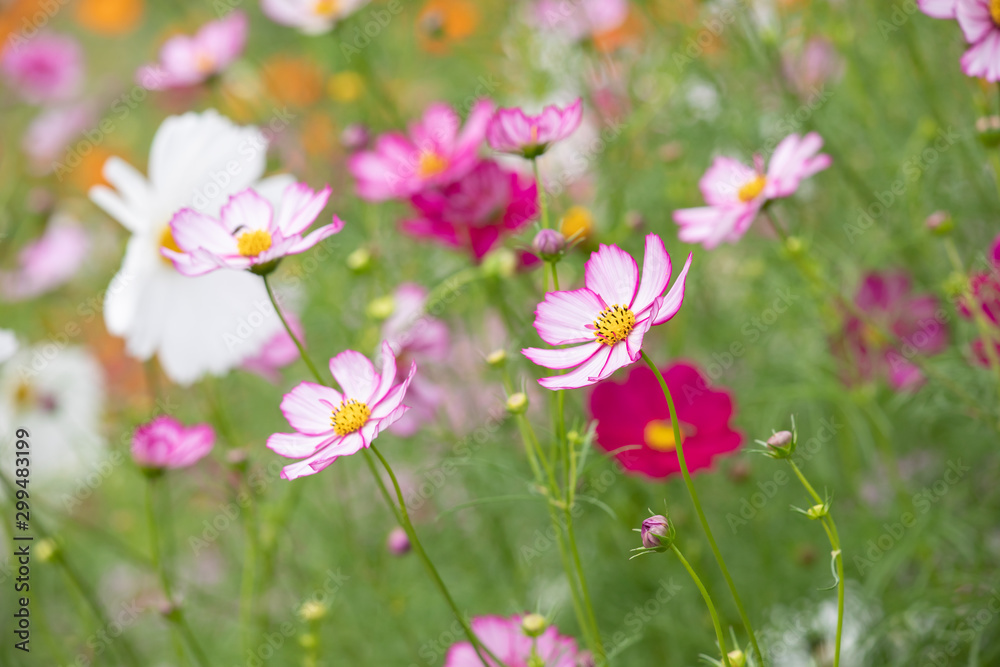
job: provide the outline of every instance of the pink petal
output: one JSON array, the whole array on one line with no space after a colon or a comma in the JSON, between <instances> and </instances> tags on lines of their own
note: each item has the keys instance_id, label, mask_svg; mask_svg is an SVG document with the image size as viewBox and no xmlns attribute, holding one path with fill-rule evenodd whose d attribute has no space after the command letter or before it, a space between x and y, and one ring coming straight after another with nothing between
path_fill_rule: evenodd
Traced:
<instances>
[{"instance_id":1,"label":"pink petal","mask_svg":"<svg viewBox=\"0 0 1000 667\"><path fill-rule=\"evenodd\" d=\"M332 223L316 229L305 237L295 242L286 250L285 255L298 254L306 251L327 238L340 232L343 228L344 222L334 215Z\"/></svg>"},{"instance_id":2,"label":"pink petal","mask_svg":"<svg viewBox=\"0 0 1000 667\"><path fill-rule=\"evenodd\" d=\"M693 253L690 253L681 272L679 274L673 286L664 298L655 317L652 322L653 325L659 325L664 323L673 317L679 310L683 302L687 275L693 259Z\"/></svg>"},{"instance_id":3,"label":"pink petal","mask_svg":"<svg viewBox=\"0 0 1000 667\"><path fill-rule=\"evenodd\" d=\"M269 202L252 189L249 188L230 197L228 202L221 209L220 216L225 228L231 233L241 230L270 230L274 210Z\"/></svg>"},{"instance_id":4,"label":"pink petal","mask_svg":"<svg viewBox=\"0 0 1000 667\"><path fill-rule=\"evenodd\" d=\"M955 10L956 18L967 42L974 45L982 40L986 35L997 30L991 16L989 0L957 0Z\"/></svg>"},{"instance_id":5,"label":"pink petal","mask_svg":"<svg viewBox=\"0 0 1000 667\"><path fill-rule=\"evenodd\" d=\"M660 296L668 285L672 269L671 260L662 240L658 235L650 233L646 236L644 257L640 284L633 303L631 305L633 312L637 314L645 310L654 300Z\"/></svg>"},{"instance_id":6,"label":"pink petal","mask_svg":"<svg viewBox=\"0 0 1000 667\"><path fill-rule=\"evenodd\" d=\"M296 183L289 186L284 193L281 201L275 227L280 230L286 238L301 233L312 224L326 205L332 190L328 184L323 190L315 192L304 183Z\"/></svg>"},{"instance_id":7,"label":"pink petal","mask_svg":"<svg viewBox=\"0 0 1000 667\"><path fill-rule=\"evenodd\" d=\"M382 358L382 366L378 384L371 398L371 402L375 404L384 399L388 393L396 376L396 359L392 348L388 341L383 341L381 346Z\"/></svg>"},{"instance_id":8,"label":"pink petal","mask_svg":"<svg viewBox=\"0 0 1000 667\"><path fill-rule=\"evenodd\" d=\"M555 390L581 388L595 383L591 378L599 375L606 366L613 352L613 348L619 346L608 346L602 344L600 349L584 363L569 373L539 379L539 384L548 389Z\"/></svg>"},{"instance_id":9,"label":"pink petal","mask_svg":"<svg viewBox=\"0 0 1000 667\"><path fill-rule=\"evenodd\" d=\"M594 340L594 331L586 327L595 321L604 307L597 295L587 288L569 291L549 292L537 307L534 325L540 336L545 342L554 345L589 342Z\"/></svg>"},{"instance_id":10,"label":"pink petal","mask_svg":"<svg viewBox=\"0 0 1000 667\"><path fill-rule=\"evenodd\" d=\"M342 389L345 399L354 399L368 403L376 387L377 374L371 361L361 353L353 350L345 350L330 360L329 365L330 372Z\"/></svg>"},{"instance_id":11,"label":"pink petal","mask_svg":"<svg viewBox=\"0 0 1000 667\"><path fill-rule=\"evenodd\" d=\"M638 267L634 259L618 246L602 244L597 252L593 253L585 265L585 286L597 294L607 306L615 305L632 306L638 286Z\"/></svg>"},{"instance_id":12,"label":"pink petal","mask_svg":"<svg viewBox=\"0 0 1000 667\"><path fill-rule=\"evenodd\" d=\"M388 391L385 396L372 406L371 418L376 419L386 419L400 408L405 395L414 377L416 370L416 363L412 362L406 378L400 383ZM397 416L393 421L399 417Z\"/></svg>"},{"instance_id":13,"label":"pink petal","mask_svg":"<svg viewBox=\"0 0 1000 667\"><path fill-rule=\"evenodd\" d=\"M225 229L220 221L189 208L185 208L176 213L170 221L170 227L174 240L183 251L192 252L202 247L215 254L234 254L238 253L236 239Z\"/></svg>"},{"instance_id":14,"label":"pink petal","mask_svg":"<svg viewBox=\"0 0 1000 667\"><path fill-rule=\"evenodd\" d=\"M566 369L575 367L586 362L594 355L598 353L604 344L596 340L590 343L564 348L530 348L522 349L522 353L531 361L538 365L552 369Z\"/></svg>"},{"instance_id":15,"label":"pink petal","mask_svg":"<svg viewBox=\"0 0 1000 667\"><path fill-rule=\"evenodd\" d=\"M309 435L298 433L275 433L268 437L266 446L277 454L290 458L300 458L312 456L338 438L331 430L326 434Z\"/></svg>"},{"instance_id":16,"label":"pink petal","mask_svg":"<svg viewBox=\"0 0 1000 667\"><path fill-rule=\"evenodd\" d=\"M340 404L343 399L340 393L329 387L310 382L302 382L285 395L281 403L281 410L291 426L298 432L311 435L328 433L332 428L331 419L332 413Z\"/></svg>"}]
</instances>

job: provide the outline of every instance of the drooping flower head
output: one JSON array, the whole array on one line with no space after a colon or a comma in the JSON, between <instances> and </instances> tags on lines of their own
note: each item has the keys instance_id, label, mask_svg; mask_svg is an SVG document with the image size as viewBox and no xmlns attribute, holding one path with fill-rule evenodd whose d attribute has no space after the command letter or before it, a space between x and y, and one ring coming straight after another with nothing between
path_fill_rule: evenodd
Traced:
<instances>
[{"instance_id":1,"label":"drooping flower head","mask_svg":"<svg viewBox=\"0 0 1000 667\"><path fill-rule=\"evenodd\" d=\"M44 234L24 247L18 254L18 270L0 273L0 300L19 301L36 297L60 286L70 280L80 268L88 252L90 244L87 235L75 220L64 215L57 214L50 222Z\"/></svg>"},{"instance_id":2,"label":"drooping flower head","mask_svg":"<svg viewBox=\"0 0 1000 667\"><path fill-rule=\"evenodd\" d=\"M643 365L631 370L626 380L621 383L607 380L596 385L589 398L590 416L597 421L596 442L606 452L614 452L619 462L627 471L658 479L681 473L668 406L653 371ZM729 425L734 411L731 395L718 387L709 387L703 374L693 365L681 362L673 364L661 371L675 401L685 458L691 472L711 468L715 457L733 452L741 446L743 436Z\"/></svg>"},{"instance_id":3,"label":"drooping flower head","mask_svg":"<svg viewBox=\"0 0 1000 667\"><path fill-rule=\"evenodd\" d=\"M956 0L955 5L955 17L970 47L961 58L961 66L964 73L969 76L983 78L992 83L1000 81L1000 4L994 0Z\"/></svg>"},{"instance_id":4,"label":"drooping flower head","mask_svg":"<svg viewBox=\"0 0 1000 667\"><path fill-rule=\"evenodd\" d=\"M374 365L361 353L351 350L340 353L329 361L330 371L342 391L310 382L302 382L284 396L280 408L295 432L271 434L266 446L280 455L301 460L283 468L281 478L289 480L317 473L341 456L350 455L370 446L379 433L397 421L409 408L402 402L417 367L413 362L403 382L393 385L396 375L396 360L390 345L385 341L382 346L382 373L376 373Z\"/></svg>"},{"instance_id":5,"label":"drooping flower head","mask_svg":"<svg viewBox=\"0 0 1000 667\"><path fill-rule=\"evenodd\" d=\"M306 34L320 34L330 31L337 22L348 16L367 3L368 0L262 0L261 7L264 14L277 23L293 27Z\"/></svg>"},{"instance_id":6,"label":"drooping flower head","mask_svg":"<svg viewBox=\"0 0 1000 667\"><path fill-rule=\"evenodd\" d=\"M896 336L903 347L924 355L938 354L947 346L948 332L943 320L938 313L939 303L931 294L913 295L910 277L902 272L872 272L865 276L854 300L855 305L883 330ZM881 376L885 376L895 390L913 389L923 383L924 378L918 367L885 339L879 330L856 317L849 316L840 335L833 342L834 353L845 363L847 381L869 381Z\"/></svg>"},{"instance_id":7,"label":"drooping flower head","mask_svg":"<svg viewBox=\"0 0 1000 667\"><path fill-rule=\"evenodd\" d=\"M432 239L446 246L466 249L479 261L501 241L504 235L521 229L538 215L537 186L532 179L512 171L506 170L494 161L484 160L478 162L472 170L457 180L442 187L427 189L412 197L411 202L420 216L404 220L401 224L402 230L419 238Z\"/></svg>"},{"instance_id":8,"label":"drooping flower head","mask_svg":"<svg viewBox=\"0 0 1000 667\"><path fill-rule=\"evenodd\" d=\"M679 238L687 243L699 243L709 250L724 242L737 242L751 225L763 206L770 200L789 196L797 190L801 181L826 168L831 164L831 158L825 154L817 154L823 143L821 136L813 132L801 137L795 134L788 136L778 144L765 171L763 157L755 155L755 166L751 168L731 158L717 157L698 184L708 206L674 211L673 218L680 227Z\"/></svg>"},{"instance_id":9,"label":"drooping flower head","mask_svg":"<svg viewBox=\"0 0 1000 667\"><path fill-rule=\"evenodd\" d=\"M496 111L486 131L486 137L490 147L497 151L519 155L528 159L532 159L544 153L550 145L567 137L578 128L582 120L582 100L578 99L564 109L554 105L546 106L539 115L527 115L519 108L501 108Z\"/></svg>"},{"instance_id":10,"label":"drooping flower head","mask_svg":"<svg viewBox=\"0 0 1000 667\"><path fill-rule=\"evenodd\" d=\"M0 67L9 87L25 101L35 104L67 100L73 98L80 89L84 75L83 52L77 41L69 36L46 32L36 35L28 40L9 40L0 57Z\"/></svg>"},{"instance_id":11,"label":"drooping flower head","mask_svg":"<svg viewBox=\"0 0 1000 667\"><path fill-rule=\"evenodd\" d=\"M284 256L302 253L343 228L343 222L334 214L332 223L321 227L303 238L303 233L315 220L326 204L330 195L329 185L317 193L301 182L287 186L276 213L270 202L251 188L232 196L222 208L218 219L189 208L183 209L174 215L170 223L170 228L179 251L164 247L160 253L172 261L176 269L184 275L197 276L220 269L248 269L256 273L268 273Z\"/></svg>"},{"instance_id":12,"label":"drooping flower head","mask_svg":"<svg viewBox=\"0 0 1000 667\"><path fill-rule=\"evenodd\" d=\"M478 162L478 151L485 135L486 127L492 115L493 103L488 100L481 100L473 106L463 128L457 114L449 106L439 103L433 104L426 110L422 119L410 127L408 136L398 132L390 132L377 138L374 150L355 153L348 162L348 167L355 179L359 196L370 201L409 197L431 187L444 186L466 175Z\"/></svg>"},{"instance_id":13,"label":"drooping flower head","mask_svg":"<svg viewBox=\"0 0 1000 667\"><path fill-rule=\"evenodd\" d=\"M508 618L493 616L474 617L471 622L471 628L482 643L507 667L582 667L588 664L589 655L578 648L574 639L560 635L554 626L549 626L536 637L529 636L522 625L523 616L516 615ZM469 642L458 642L450 648L445 659L444 667L482 667L483 663ZM487 663L492 667L497 667L493 660L487 657Z\"/></svg>"},{"instance_id":14,"label":"drooping flower head","mask_svg":"<svg viewBox=\"0 0 1000 667\"><path fill-rule=\"evenodd\" d=\"M211 426L202 424L187 427L171 416L162 415L137 428L133 436L131 452L136 464L143 468L152 469L174 469L192 466L206 456L211 450L215 441L215 433Z\"/></svg>"},{"instance_id":15,"label":"drooping flower head","mask_svg":"<svg viewBox=\"0 0 1000 667\"><path fill-rule=\"evenodd\" d=\"M248 19L244 12L237 10L220 19L207 23L193 36L180 35L167 39L160 51L159 62L141 67L136 74L137 83L148 89L161 90L196 85L225 70L243 52L248 30Z\"/></svg>"},{"instance_id":16,"label":"drooping flower head","mask_svg":"<svg viewBox=\"0 0 1000 667\"><path fill-rule=\"evenodd\" d=\"M585 287L577 290L549 292L536 311L535 327L542 339L552 345L572 345L572 347L550 349L530 348L521 351L534 363L552 369L574 369L566 374L539 379L539 383L549 389L568 389L588 386L608 377L617 370L639 360L644 336L651 326L665 323L678 312L683 301L685 281L692 259L690 255L672 288L665 294L672 270L670 258L661 239L650 233L646 238L641 281L636 261L619 247L602 245L587 261L585 271Z\"/></svg>"}]
</instances>

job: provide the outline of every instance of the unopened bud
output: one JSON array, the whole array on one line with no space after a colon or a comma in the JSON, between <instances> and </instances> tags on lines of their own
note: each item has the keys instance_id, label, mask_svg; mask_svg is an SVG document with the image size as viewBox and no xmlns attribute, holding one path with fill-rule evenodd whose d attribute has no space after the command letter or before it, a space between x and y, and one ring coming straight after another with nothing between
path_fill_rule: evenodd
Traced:
<instances>
[{"instance_id":1,"label":"unopened bud","mask_svg":"<svg viewBox=\"0 0 1000 667\"><path fill-rule=\"evenodd\" d=\"M305 633L299 636L299 643L301 647L308 649L314 648L318 644L315 634L311 633Z\"/></svg>"},{"instance_id":2,"label":"unopened bud","mask_svg":"<svg viewBox=\"0 0 1000 667\"><path fill-rule=\"evenodd\" d=\"M551 229L541 229L536 235L532 243L532 247L536 254L546 261L557 261L564 251L566 244L566 240L561 232Z\"/></svg>"},{"instance_id":3,"label":"unopened bud","mask_svg":"<svg viewBox=\"0 0 1000 667\"><path fill-rule=\"evenodd\" d=\"M645 222L643 215L639 211L631 210L625 214L624 221L627 228L635 232L644 226Z\"/></svg>"},{"instance_id":4,"label":"unopened bud","mask_svg":"<svg viewBox=\"0 0 1000 667\"><path fill-rule=\"evenodd\" d=\"M240 468L244 467L248 459L248 454L246 450L241 448L236 448L227 452L226 457L227 463L234 468Z\"/></svg>"},{"instance_id":5,"label":"unopened bud","mask_svg":"<svg viewBox=\"0 0 1000 667\"><path fill-rule=\"evenodd\" d=\"M536 613L526 614L522 619L521 624L523 632L528 636L534 638L539 636L546 630L548 623L543 615Z\"/></svg>"},{"instance_id":6,"label":"unopened bud","mask_svg":"<svg viewBox=\"0 0 1000 667\"><path fill-rule=\"evenodd\" d=\"M345 261L347 266L352 272L359 273L363 273L372 267L372 254L366 247L360 247L349 254Z\"/></svg>"},{"instance_id":7,"label":"unopened bud","mask_svg":"<svg viewBox=\"0 0 1000 667\"><path fill-rule=\"evenodd\" d=\"M404 529L400 527L395 527L389 534L387 538L387 548L391 554L398 556L404 555L410 551L411 545L409 538Z\"/></svg>"},{"instance_id":8,"label":"unopened bud","mask_svg":"<svg viewBox=\"0 0 1000 667\"><path fill-rule=\"evenodd\" d=\"M976 122L976 128L980 141L985 145L989 147L997 146L1000 142L1000 116L993 115L985 117L980 117Z\"/></svg>"},{"instance_id":9,"label":"unopened bud","mask_svg":"<svg viewBox=\"0 0 1000 667\"><path fill-rule=\"evenodd\" d=\"M366 311L369 316L373 319L379 320L383 320L389 317L395 309L395 300L391 295L375 298L368 305Z\"/></svg>"},{"instance_id":10,"label":"unopened bud","mask_svg":"<svg viewBox=\"0 0 1000 667\"><path fill-rule=\"evenodd\" d=\"M730 663L731 667L745 667L747 661L746 656L743 651L737 649L727 652L727 656Z\"/></svg>"},{"instance_id":11,"label":"unopened bud","mask_svg":"<svg viewBox=\"0 0 1000 667\"><path fill-rule=\"evenodd\" d=\"M498 278L510 278L515 274L518 264L518 259L514 252L506 248L500 248L489 253L484 259L482 265L482 270L485 275Z\"/></svg>"},{"instance_id":12,"label":"unopened bud","mask_svg":"<svg viewBox=\"0 0 1000 667\"><path fill-rule=\"evenodd\" d=\"M949 212L939 210L929 215L925 221L925 226L933 233L939 235L946 235L952 231L954 227L954 221Z\"/></svg>"},{"instance_id":13,"label":"unopened bud","mask_svg":"<svg viewBox=\"0 0 1000 667\"><path fill-rule=\"evenodd\" d=\"M503 349L497 349L487 355L486 360L487 364L493 367L501 367L506 363L507 357L506 351Z\"/></svg>"},{"instance_id":14,"label":"unopened bud","mask_svg":"<svg viewBox=\"0 0 1000 667\"><path fill-rule=\"evenodd\" d=\"M367 126L361 123L354 123L345 127L341 135L341 145L347 151L353 153L367 148L371 137L371 134Z\"/></svg>"},{"instance_id":15,"label":"unopened bud","mask_svg":"<svg viewBox=\"0 0 1000 667\"><path fill-rule=\"evenodd\" d=\"M789 431L786 430L775 433L766 441L769 446L777 448L778 447L784 447L791 443L793 439L793 434Z\"/></svg>"},{"instance_id":16,"label":"unopened bud","mask_svg":"<svg viewBox=\"0 0 1000 667\"><path fill-rule=\"evenodd\" d=\"M525 413L527 410L529 402L526 394L522 392L517 392L508 397L506 404L506 408L509 413L517 415Z\"/></svg>"},{"instance_id":17,"label":"unopened bud","mask_svg":"<svg viewBox=\"0 0 1000 667\"><path fill-rule=\"evenodd\" d=\"M47 562L53 559L57 553L58 547L56 543L50 538L45 538L37 543L34 549L35 556L42 562Z\"/></svg>"},{"instance_id":18,"label":"unopened bud","mask_svg":"<svg viewBox=\"0 0 1000 667\"><path fill-rule=\"evenodd\" d=\"M666 548L672 539L671 528L667 518L661 515L655 515L644 520L641 527L641 538L643 546L648 549Z\"/></svg>"},{"instance_id":19,"label":"unopened bud","mask_svg":"<svg viewBox=\"0 0 1000 667\"><path fill-rule=\"evenodd\" d=\"M311 600L304 603L300 608L298 614L303 621L316 621L320 620L326 616L328 609L326 605L316 600Z\"/></svg>"},{"instance_id":20,"label":"unopened bud","mask_svg":"<svg viewBox=\"0 0 1000 667\"><path fill-rule=\"evenodd\" d=\"M805 513L810 519L815 520L820 519L828 515L828 507L824 504L818 504L809 508Z\"/></svg>"}]
</instances>

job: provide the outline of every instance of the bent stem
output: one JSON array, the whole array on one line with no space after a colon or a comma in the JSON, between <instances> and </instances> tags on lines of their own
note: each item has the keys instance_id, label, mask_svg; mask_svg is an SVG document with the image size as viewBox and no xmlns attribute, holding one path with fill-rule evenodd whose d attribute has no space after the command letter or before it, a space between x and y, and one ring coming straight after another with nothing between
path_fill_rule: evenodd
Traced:
<instances>
[{"instance_id":1,"label":"bent stem","mask_svg":"<svg viewBox=\"0 0 1000 667\"><path fill-rule=\"evenodd\" d=\"M843 563L843 556L838 533L835 523L831 515L827 512L823 519L823 526L831 545L832 551L836 561L838 584L838 610L835 652L833 667L839 667L841 648L845 598L845 585ZM821 505L826 504L818 494L792 459L788 458L788 462L793 471L816 504Z\"/></svg>"},{"instance_id":2,"label":"bent stem","mask_svg":"<svg viewBox=\"0 0 1000 667\"><path fill-rule=\"evenodd\" d=\"M462 627L483 665L490 666L483 654L484 649L498 664L502 664L490 650L482 645L456 604L443 580L422 545L410 520L406 506L404 497L395 475L390 465L372 442L370 449L376 456L389 476L394 487L399 505L399 512L402 526L410 539L414 551L418 554L436 586Z\"/></svg>"},{"instance_id":3,"label":"bent stem","mask_svg":"<svg viewBox=\"0 0 1000 667\"><path fill-rule=\"evenodd\" d=\"M688 572L699 590L707 606L712 619L723 661L726 667L732 667L726 649L724 635L719 618L711 597L692 567L674 544L671 544L670 549L677 557Z\"/></svg>"},{"instance_id":4,"label":"bent stem","mask_svg":"<svg viewBox=\"0 0 1000 667\"><path fill-rule=\"evenodd\" d=\"M718 547L700 502L689 471L683 451L683 447L679 424L673 399L665 380L656 365L645 352L641 350L641 356L656 376L668 405L670 417L678 459L685 484L691 498L700 522L708 540L714 556L730 590L745 629L748 634L759 664L764 665L763 655L758 645L756 637L749 619L721 553Z\"/></svg>"},{"instance_id":5,"label":"bent stem","mask_svg":"<svg viewBox=\"0 0 1000 667\"><path fill-rule=\"evenodd\" d=\"M278 316L297 348L302 359L307 366L318 383L325 384L322 380L315 366L306 353L303 346L289 325L278 304L269 282L268 278L265 274L262 278L270 300Z\"/></svg>"}]
</instances>

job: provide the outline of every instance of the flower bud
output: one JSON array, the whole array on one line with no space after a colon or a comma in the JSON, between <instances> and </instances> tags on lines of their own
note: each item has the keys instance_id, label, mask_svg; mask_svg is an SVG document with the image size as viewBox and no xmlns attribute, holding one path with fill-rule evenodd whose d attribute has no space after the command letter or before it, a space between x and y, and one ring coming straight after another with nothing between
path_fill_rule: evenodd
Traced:
<instances>
[{"instance_id":1,"label":"flower bud","mask_svg":"<svg viewBox=\"0 0 1000 667\"><path fill-rule=\"evenodd\" d=\"M487 355L486 360L487 364L493 367L498 368L503 367L507 359L506 351L503 349L497 349Z\"/></svg>"},{"instance_id":2,"label":"flower bud","mask_svg":"<svg viewBox=\"0 0 1000 667\"><path fill-rule=\"evenodd\" d=\"M815 520L819 519L828 515L828 507L824 504L818 504L809 508L805 513L810 519Z\"/></svg>"},{"instance_id":3,"label":"flower bud","mask_svg":"<svg viewBox=\"0 0 1000 667\"><path fill-rule=\"evenodd\" d=\"M786 431L780 431L774 434L766 441L769 446L777 448L786 446L791 443L793 439L791 431L784 430Z\"/></svg>"},{"instance_id":4,"label":"flower bud","mask_svg":"<svg viewBox=\"0 0 1000 667\"><path fill-rule=\"evenodd\" d=\"M482 263L482 271L486 276L498 278L510 278L515 274L518 264L518 257L510 249L504 248L500 248L487 254Z\"/></svg>"},{"instance_id":5,"label":"flower bud","mask_svg":"<svg viewBox=\"0 0 1000 667\"><path fill-rule=\"evenodd\" d=\"M767 453L773 458L789 458L795 451L797 443L795 433L785 430L773 433L764 444L767 446Z\"/></svg>"},{"instance_id":6,"label":"flower bud","mask_svg":"<svg viewBox=\"0 0 1000 667\"><path fill-rule=\"evenodd\" d=\"M411 548L411 544L407 535L404 529L400 527L395 527L389 534L387 538L387 547L390 553L396 556L401 556L409 552Z\"/></svg>"},{"instance_id":7,"label":"flower bud","mask_svg":"<svg viewBox=\"0 0 1000 667\"><path fill-rule=\"evenodd\" d=\"M746 656L743 651L736 649L726 653L731 667L745 667L747 662Z\"/></svg>"},{"instance_id":8,"label":"flower bud","mask_svg":"<svg viewBox=\"0 0 1000 667\"><path fill-rule=\"evenodd\" d=\"M645 224L645 220L643 215L639 211L631 210L625 213L624 221L627 228L633 231L639 231Z\"/></svg>"},{"instance_id":9,"label":"flower bud","mask_svg":"<svg viewBox=\"0 0 1000 667\"><path fill-rule=\"evenodd\" d=\"M226 454L226 460L229 465L235 468L240 469L245 468L248 458L248 454L246 449L240 448L230 450Z\"/></svg>"},{"instance_id":10,"label":"flower bud","mask_svg":"<svg viewBox=\"0 0 1000 667\"><path fill-rule=\"evenodd\" d=\"M940 210L929 215L925 221L925 226L933 233L939 235L946 235L952 231L954 227L954 221L949 212Z\"/></svg>"},{"instance_id":11,"label":"flower bud","mask_svg":"<svg viewBox=\"0 0 1000 667\"><path fill-rule=\"evenodd\" d=\"M354 123L345 127L341 135L341 145L347 151L353 153L364 149L368 147L371 136L369 129L364 123Z\"/></svg>"},{"instance_id":12,"label":"flower bud","mask_svg":"<svg viewBox=\"0 0 1000 667\"><path fill-rule=\"evenodd\" d=\"M316 635L312 633L305 633L299 636L299 643L301 647L308 649L314 648L318 643Z\"/></svg>"},{"instance_id":13,"label":"flower bud","mask_svg":"<svg viewBox=\"0 0 1000 667\"><path fill-rule=\"evenodd\" d=\"M316 600L311 600L304 603L300 608L298 614L303 621L316 621L320 620L326 616L328 609L326 605Z\"/></svg>"},{"instance_id":14,"label":"flower bud","mask_svg":"<svg viewBox=\"0 0 1000 667\"><path fill-rule=\"evenodd\" d=\"M522 392L517 392L508 397L506 404L506 408L509 413L515 415L524 414L527 410L529 402L526 394Z\"/></svg>"},{"instance_id":15,"label":"flower bud","mask_svg":"<svg viewBox=\"0 0 1000 667\"><path fill-rule=\"evenodd\" d=\"M993 116L981 117L976 121L976 129L980 140L986 147L994 147L1000 144L1000 116L992 115Z\"/></svg>"},{"instance_id":16,"label":"flower bud","mask_svg":"<svg viewBox=\"0 0 1000 667\"><path fill-rule=\"evenodd\" d=\"M369 316L373 319L379 320L383 320L389 317L395 309L395 299L390 295L386 295L372 300L368 305L366 311Z\"/></svg>"},{"instance_id":17,"label":"flower bud","mask_svg":"<svg viewBox=\"0 0 1000 667\"><path fill-rule=\"evenodd\" d=\"M546 629L548 624L545 617L537 613L526 614L522 619L521 624L523 632L530 637L535 638L541 635Z\"/></svg>"},{"instance_id":18,"label":"flower bud","mask_svg":"<svg viewBox=\"0 0 1000 667\"><path fill-rule=\"evenodd\" d=\"M42 562L49 562L55 557L58 551L58 546L51 538L45 538L38 542L34 549L35 556Z\"/></svg>"},{"instance_id":19,"label":"flower bud","mask_svg":"<svg viewBox=\"0 0 1000 667\"><path fill-rule=\"evenodd\" d=\"M543 259L550 262L557 261L563 253L566 244L566 240L562 233L551 229L541 229L536 235L532 243L533 250Z\"/></svg>"},{"instance_id":20,"label":"flower bud","mask_svg":"<svg viewBox=\"0 0 1000 667\"><path fill-rule=\"evenodd\" d=\"M355 273L363 273L371 268L373 258L371 253L366 247L360 247L350 253L346 259L346 264L349 270Z\"/></svg>"},{"instance_id":21,"label":"flower bud","mask_svg":"<svg viewBox=\"0 0 1000 667\"><path fill-rule=\"evenodd\" d=\"M666 548L672 539L672 530L666 517L661 515L655 515L644 520L641 527L641 538L643 546L648 549Z\"/></svg>"}]
</instances>

